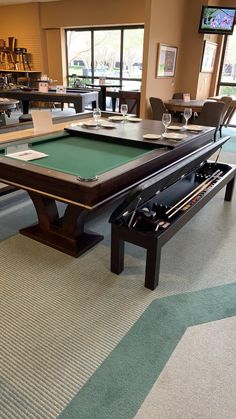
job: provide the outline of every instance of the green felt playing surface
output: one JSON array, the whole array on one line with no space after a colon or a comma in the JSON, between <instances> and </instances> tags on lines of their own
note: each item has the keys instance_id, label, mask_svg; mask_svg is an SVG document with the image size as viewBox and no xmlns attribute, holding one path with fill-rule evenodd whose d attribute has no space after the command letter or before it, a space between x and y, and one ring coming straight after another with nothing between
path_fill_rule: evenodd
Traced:
<instances>
[{"instance_id":1,"label":"green felt playing surface","mask_svg":"<svg viewBox=\"0 0 236 419\"><path fill-rule=\"evenodd\" d=\"M47 157L31 161L30 163L43 167L59 171L86 178L90 178L108 171L116 167L118 167L151 151L150 148L141 148L109 142L86 138L67 135L62 135L64 136L49 139L45 141L34 142L31 146L33 149L47 154Z\"/></svg>"}]
</instances>

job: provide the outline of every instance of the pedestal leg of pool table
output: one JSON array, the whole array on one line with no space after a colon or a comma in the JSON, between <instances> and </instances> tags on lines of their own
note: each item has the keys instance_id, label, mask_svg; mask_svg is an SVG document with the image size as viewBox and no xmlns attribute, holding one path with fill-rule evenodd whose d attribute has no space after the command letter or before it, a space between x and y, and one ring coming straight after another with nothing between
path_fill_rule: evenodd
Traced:
<instances>
[{"instance_id":1,"label":"pedestal leg of pool table","mask_svg":"<svg viewBox=\"0 0 236 419\"><path fill-rule=\"evenodd\" d=\"M32 192L28 192L35 207L38 217L38 224L21 229L20 233L72 256L77 257L85 252L103 239L103 236L89 231L84 231L85 220L88 210L72 204L68 204L64 213L64 216L60 218L55 200L47 197L42 196Z\"/></svg>"}]
</instances>

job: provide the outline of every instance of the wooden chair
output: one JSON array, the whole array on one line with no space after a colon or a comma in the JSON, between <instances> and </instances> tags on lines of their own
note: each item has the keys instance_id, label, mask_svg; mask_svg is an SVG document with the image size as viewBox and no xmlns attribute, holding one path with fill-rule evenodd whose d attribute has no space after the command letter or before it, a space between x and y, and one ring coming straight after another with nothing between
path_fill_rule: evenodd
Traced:
<instances>
[{"instance_id":1,"label":"wooden chair","mask_svg":"<svg viewBox=\"0 0 236 419\"><path fill-rule=\"evenodd\" d=\"M4 58L5 41L6 40L0 39L0 40L0 66L2 67L4 64L5 63Z\"/></svg>"},{"instance_id":2,"label":"wooden chair","mask_svg":"<svg viewBox=\"0 0 236 419\"><path fill-rule=\"evenodd\" d=\"M140 112L140 92L138 91L124 91L120 90L119 93L119 111L120 109L121 104L127 104L128 106L128 113L130 114L134 114L137 116L139 116Z\"/></svg>"},{"instance_id":3,"label":"wooden chair","mask_svg":"<svg viewBox=\"0 0 236 419\"><path fill-rule=\"evenodd\" d=\"M15 57L15 61L16 69L19 70L28 70L30 71L31 69L29 61L29 54L27 54L27 49L25 48L15 48L14 51Z\"/></svg>"},{"instance_id":4,"label":"wooden chair","mask_svg":"<svg viewBox=\"0 0 236 419\"><path fill-rule=\"evenodd\" d=\"M183 119L183 112L182 112L177 111L172 113L172 118L178 122L181 123ZM181 100L185 99L184 98L184 93L182 92L178 92L173 94L172 99Z\"/></svg>"},{"instance_id":5,"label":"wooden chair","mask_svg":"<svg viewBox=\"0 0 236 419\"><path fill-rule=\"evenodd\" d=\"M11 69L16 70L16 66L14 52L14 46L16 41L14 37L9 37L8 39L9 45L7 48L6 43L2 38L0 41L0 62L2 66L7 69Z\"/></svg>"},{"instance_id":6,"label":"wooden chair","mask_svg":"<svg viewBox=\"0 0 236 419\"><path fill-rule=\"evenodd\" d=\"M225 116L223 125L226 127L228 127L235 112L235 108L234 106L230 106Z\"/></svg>"},{"instance_id":7,"label":"wooden chair","mask_svg":"<svg viewBox=\"0 0 236 419\"><path fill-rule=\"evenodd\" d=\"M152 109L153 119L156 120L162 120L162 114L169 111L165 108L164 102L159 98L154 97L150 97L150 104Z\"/></svg>"},{"instance_id":8,"label":"wooden chair","mask_svg":"<svg viewBox=\"0 0 236 419\"><path fill-rule=\"evenodd\" d=\"M177 92L179 93L174 93L172 97L172 99L176 99L179 100L177 99L183 100L184 96L184 93L182 92Z\"/></svg>"},{"instance_id":9,"label":"wooden chair","mask_svg":"<svg viewBox=\"0 0 236 419\"><path fill-rule=\"evenodd\" d=\"M225 107L225 103L220 101L206 101L203 106L202 110L199 116L195 119L194 124L200 125L207 126L215 127L215 133L214 138L216 141L216 134L220 127L224 113Z\"/></svg>"}]
</instances>

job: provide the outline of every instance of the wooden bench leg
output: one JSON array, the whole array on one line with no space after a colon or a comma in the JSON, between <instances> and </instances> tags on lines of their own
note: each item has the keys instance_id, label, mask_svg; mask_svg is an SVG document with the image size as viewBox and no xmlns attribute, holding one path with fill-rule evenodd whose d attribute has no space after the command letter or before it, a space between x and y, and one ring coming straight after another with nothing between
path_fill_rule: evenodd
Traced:
<instances>
[{"instance_id":1,"label":"wooden bench leg","mask_svg":"<svg viewBox=\"0 0 236 419\"><path fill-rule=\"evenodd\" d=\"M150 245L147 250L146 258L146 262L145 283L145 287L149 289L153 290L158 286L159 280L160 265L161 253L161 247L158 243L158 239L156 239L150 243Z\"/></svg>"},{"instance_id":2,"label":"wooden bench leg","mask_svg":"<svg viewBox=\"0 0 236 419\"><path fill-rule=\"evenodd\" d=\"M114 226L112 226L111 233L111 272L118 274L120 274L124 269L124 241L119 239L119 234L116 230Z\"/></svg>"},{"instance_id":3,"label":"wooden bench leg","mask_svg":"<svg viewBox=\"0 0 236 419\"><path fill-rule=\"evenodd\" d=\"M226 186L225 197L224 196L225 201L230 201L232 200L233 190L234 190L235 176L234 178L230 180Z\"/></svg>"}]
</instances>

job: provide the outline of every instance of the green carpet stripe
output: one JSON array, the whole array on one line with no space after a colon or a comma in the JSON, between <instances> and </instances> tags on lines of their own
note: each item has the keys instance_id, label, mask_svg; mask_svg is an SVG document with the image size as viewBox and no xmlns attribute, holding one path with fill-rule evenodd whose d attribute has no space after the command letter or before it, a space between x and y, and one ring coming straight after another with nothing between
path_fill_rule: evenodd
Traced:
<instances>
[{"instance_id":1,"label":"green carpet stripe","mask_svg":"<svg viewBox=\"0 0 236 419\"><path fill-rule=\"evenodd\" d=\"M162 370L186 329L188 327L236 315L236 284L230 284L195 292L167 297L153 301L140 318L90 379L62 413L59 419L126 419L133 418L154 383Z\"/></svg>"},{"instance_id":2,"label":"green carpet stripe","mask_svg":"<svg viewBox=\"0 0 236 419\"><path fill-rule=\"evenodd\" d=\"M226 128L228 129L223 128L223 134L225 135L229 135L231 136L230 140L225 143L223 147L223 149L224 151L233 152L235 153L236 151L236 129L234 128Z\"/></svg>"}]
</instances>

